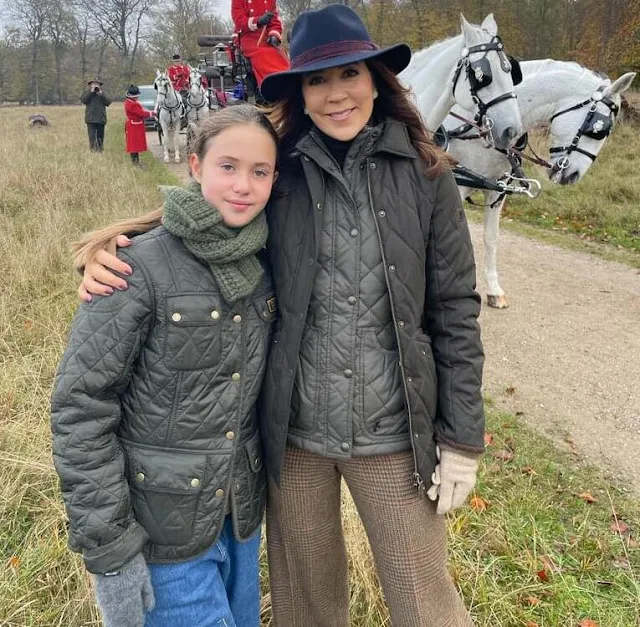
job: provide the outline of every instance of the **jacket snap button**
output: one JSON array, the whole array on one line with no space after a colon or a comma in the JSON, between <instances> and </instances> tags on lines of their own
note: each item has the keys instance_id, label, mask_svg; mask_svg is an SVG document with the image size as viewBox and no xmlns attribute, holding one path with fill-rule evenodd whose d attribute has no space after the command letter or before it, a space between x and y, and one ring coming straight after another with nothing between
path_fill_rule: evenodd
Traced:
<instances>
[{"instance_id":1,"label":"jacket snap button","mask_svg":"<svg viewBox=\"0 0 640 627\"><path fill-rule=\"evenodd\" d=\"M224 490L222 489L217 489L215 492L215 496L218 498L222 498L224 495Z\"/></svg>"},{"instance_id":2,"label":"jacket snap button","mask_svg":"<svg viewBox=\"0 0 640 627\"><path fill-rule=\"evenodd\" d=\"M322 210L322 205L321 203L317 203L317 210L320 211Z\"/></svg>"},{"instance_id":3,"label":"jacket snap button","mask_svg":"<svg viewBox=\"0 0 640 627\"><path fill-rule=\"evenodd\" d=\"M236 382L240 381L241 377L240 373L236 372L232 374L232 381Z\"/></svg>"},{"instance_id":4,"label":"jacket snap button","mask_svg":"<svg viewBox=\"0 0 640 627\"><path fill-rule=\"evenodd\" d=\"M347 302L352 305L356 304L357 300L358 299L354 296L350 296L347 298Z\"/></svg>"},{"instance_id":5,"label":"jacket snap button","mask_svg":"<svg viewBox=\"0 0 640 627\"><path fill-rule=\"evenodd\" d=\"M233 322L237 324L241 322L242 320L242 319L241 315L237 314L233 316Z\"/></svg>"},{"instance_id":6,"label":"jacket snap button","mask_svg":"<svg viewBox=\"0 0 640 627\"><path fill-rule=\"evenodd\" d=\"M138 472L135 477L136 481L139 482L144 482L145 478L145 477L144 473L140 472Z\"/></svg>"},{"instance_id":7,"label":"jacket snap button","mask_svg":"<svg viewBox=\"0 0 640 627\"><path fill-rule=\"evenodd\" d=\"M370 168L372 169L376 169L377 167L376 163L375 162L371 162L370 164Z\"/></svg>"},{"instance_id":8,"label":"jacket snap button","mask_svg":"<svg viewBox=\"0 0 640 627\"><path fill-rule=\"evenodd\" d=\"M232 431L228 431L225 435L226 439L229 440L233 440L235 437L235 433Z\"/></svg>"},{"instance_id":9,"label":"jacket snap button","mask_svg":"<svg viewBox=\"0 0 640 627\"><path fill-rule=\"evenodd\" d=\"M350 447L349 443L345 442L344 441L341 445L341 449L346 452L350 449Z\"/></svg>"},{"instance_id":10,"label":"jacket snap button","mask_svg":"<svg viewBox=\"0 0 640 627\"><path fill-rule=\"evenodd\" d=\"M200 483L200 480L197 478L192 478L190 482L191 487L195 488L199 487Z\"/></svg>"},{"instance_id":11,"label":"jacket snap button","mask_svg":"<svg viewBox=\"0 0 640 627\"><path fill-rule=\"evenodd\" d=\"M351 378L353 375L353 371L350 369L345 369L344 372L344 376L347 378Z\"/></svg>"},{"instance_id":12,"label":"jacket snap button","mask_svg":"<svg viewBox=\"0 0 640 627\"><path fill-rule=\"evenodd\" d=\"M407 383L412 383L412 377L407 377Z\"/></svg>"},{"instance_id":13,"label":"jacket snap button","mask_svg":"<svg viewBox=\"0 0 640 627\"><path fill-rule=\"evenodd\" d=\"M351 236L356 237L359 233L358 229L357 228L353 228L352 230L351 228L350 234Z\"/></svg>"},{"instance_id":14,"label":"jacket snap button","mask_svg":"<svg viewBox=\"0 0 640 627\"><path fill-rule=\"evenodd\" d=\"M423 348L421 351L421 353L425 356L426 356L426 352Z\"/></svg>"},{"instance_id":15,"label":"jacket snap button","mask_svg":"<svg viewBox=\"0 0 640 627\"><path fill-rule=\"evenodd\" d=\"M419 439L419 434L417 433L414 434L414 439Z\"/></svg>"},{"instance_id":16,"label":"jacket snap button","mask_svg":"<svg viewBox=\"0 0 640 627\"><path fill-rule=\"evenodd\" d=\"M405 322L401 320L397 322L399 327L404 327Z\"/></svg>"},{"instance_id":17,"label":"jacket snap button","mask_svg":"<svg viewBox=\"0 0 640 627\"><path fill-rule=\"evenodd\" d=\"M396 265L391 264L389 267L389 271L391 272L395 272L396 267L394 266Z\"/></svg>"},{"instance_id":18,"label":"jacket snap button","mask_svg":"<svg viewBox=\"0 0 640 627\"><path fill-rule=\"evenodd\" d=\"M380 217L384 217L386 216L386 212L383 210L382 210L378 212L378 214Z\"/></svg>"},{"instance_id":19,"label":"jacket snap button","mask_svg":"<svg viewBox=\"0 0 640 627\"><path fill-rule=\"evenodd\" d=\"M310 159L308 156L304 155L303 158L307 163L308 161L309 163Z\"/></svg>"},{"instance_id":20,"label":"jacket snap button","mask_svg":"<svg viewBox=\"0 0 640 627\"><path fill-rule=\"evenodd\" d=\"M182 318L181 314L178 312L174 312L171 317L174 322L179 322Z\"/></svg>"},{"instance_id":21,"label":"jacket snap button","mask_svg":"<svg viewBox=\"0 0 640 627\"><path fill-rule=\"evenodd\" d=\"M213 310L210 315L213 320L217 320L220 318L220 314L217 310Z\"/></svg>"}]
</instances>

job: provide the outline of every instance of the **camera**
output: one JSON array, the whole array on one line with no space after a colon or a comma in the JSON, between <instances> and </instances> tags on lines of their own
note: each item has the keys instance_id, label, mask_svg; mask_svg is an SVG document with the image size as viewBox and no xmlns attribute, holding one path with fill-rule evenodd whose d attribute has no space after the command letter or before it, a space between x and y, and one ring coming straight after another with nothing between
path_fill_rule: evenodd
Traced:
<instances>
[{"instance_id":1,"label":"camera","mask_svg":"<svg viewBox=\"0 0 640 627\"><path fill-rule=\"evenodd\" d=\"M96 87L95 86L93 90L95 94L100 92L100 88L101 87L97 86Z\"/></svg>"}]
</instances>

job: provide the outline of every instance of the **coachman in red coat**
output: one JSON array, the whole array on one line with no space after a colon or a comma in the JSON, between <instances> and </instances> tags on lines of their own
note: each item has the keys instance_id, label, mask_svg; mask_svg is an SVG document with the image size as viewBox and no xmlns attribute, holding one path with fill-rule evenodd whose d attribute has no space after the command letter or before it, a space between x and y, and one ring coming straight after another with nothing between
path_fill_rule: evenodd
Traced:
<instances>
[{"instance_id":1,"label":"coachman in red coat","mask_svg":"<svg viewBox=\"0 0 640 627\"><path fill-rule=\"evenodd\" d=\"M181 62L181 58L179 54L173 54L173 64L167 68L168 76L175 90L180 93L187 92L189 88L190 76L189 67Z\"/></svg>"},{"instance_id":2,"label":"coachman in red coat","mask_svg":"<svg viewBox=\"0 0 640 627\"><path fill-rule=\"evenodd\" d=\"M243 54L250 59L255 77L259 87L266 75L276 72L289 70L289 62L285 54L280 48L282 36L282 27L275 0L232 0L232 16L235 29L239 36L240 47Z\"/></svg>"},{"instance_id":3,"label":"coachman in red coat","mask_svg":"<svg viewBox=\"0 0 640 627\"><path fill-rule=\"evenodd\" d=\"M139 88L135 85L130 85L126 95L124 107L126 118L125 128L126 140L126 152L130 153L132 161L134 165L140 166L139 157L139 153L147 151L146 135L144 119L155 115L154 112L144 109L138 100L140 93Z\"/></svg>"}]
</instances>

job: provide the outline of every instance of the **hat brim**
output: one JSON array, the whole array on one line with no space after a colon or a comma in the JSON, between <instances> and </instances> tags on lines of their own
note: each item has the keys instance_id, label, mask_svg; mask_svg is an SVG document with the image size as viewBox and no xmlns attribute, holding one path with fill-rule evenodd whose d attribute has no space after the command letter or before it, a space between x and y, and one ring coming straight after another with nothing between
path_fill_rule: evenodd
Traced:
<instances>
[{"instance_id":1,"label":"hat brim","mask_svg":"<svg viewBox=\"0 0 640 627\"><path fill-rule=\"evenodd\" d=\"M307 73L355 63L376 58L397 75L407 67L411 59L411 50L407 44L401 43L387 48L369 51L359 51L339 56L329 58L307 64L298 68L268 75L263 80L260 89L262 95L268 102L276 102L280 97L293 78Z\"/></svg>"},{"instance_id":2,"label":"hat brim","mask_svg":"<svg viewBox=\"0 0 640 627\"><path fill-rule=\"evenodd\" d=\"M95 84L97 84L101 86L104 84L102 81L96 80L91 80L87 82L88 85Z\"/></svg>"}]
</instances>

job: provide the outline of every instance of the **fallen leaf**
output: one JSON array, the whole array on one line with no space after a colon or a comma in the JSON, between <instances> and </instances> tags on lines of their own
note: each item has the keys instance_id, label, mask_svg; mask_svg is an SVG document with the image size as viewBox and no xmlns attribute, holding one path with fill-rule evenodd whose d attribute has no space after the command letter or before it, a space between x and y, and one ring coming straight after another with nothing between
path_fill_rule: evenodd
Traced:
<instances>
[{"instance_id":1,"label":"fallen leaf","mask_svg":"<svg viewBox=\"0 0 640 627\"><path fill-rule=\"evenodd\" d=\"M577 627L599 627L598 623L590 619L584 619L578 623Z\"/></svg>"},{"instance_id":2,"label":"fallen leaf","mask_svg":"<svg viewBox=\"0 0 640 627\"><path fill-rule=\"evenodd\" d=\"M555 572L559 574L560 570L549 556L545 555L540 555L540 559L544 566L547 571L551 572Z\"/></svg>"},{"instance_id":3,"label":"fallen leaf","mask_svg":"<svg viewBox=\"0 0 640 627\"><path fill-rule=\"evenodd\" d=\"M613 567L623 570L631 570L631 567L629 561L624 557L618 557L614 559L612 563Z\"/></svg>"},{"instance_id":4,"label":"fallen leaf","mask_svg":"<svg viewBox=\"0 0 640 627\"><path fill-rule=\"evenodd\" d=\"M487 510L487 502L479 496L475 495L470 499L470 505L473 510L478 512Z\"/></svg>"},{"instance_id":5,"label":"fallen leaf","mask_svg":"<svg viewBox=\"0 0 640 627\"><path fill-rule=\"evenodd\" d=\"M565 441L571 448L571 449L575 451L576 450L576 446L574 438L568 437L565 440Z\"/></svg>"},{"instance_id":6,"label":"fallen leaf","mask_svg":"<svg viewBox=\"0 0 640 627\"><path fill-rule=\"evenodd\" d=\"M615 519L610 525L610 529L613 533L624 534L628 532L629 528L626 523L619 519Z\"/></svg>"},{"instance_id":7,"label":"fallen leaf","mask_svg":"<svg viewBox=\"0 0 640 627\"><path fill-rule=\"evenodd\" d=\"M503 450L505 449L494 452L493 456L497 459L504 461L508 461L513 460L515 456L513 452L506 450Z\"/></svg>"},{"instance_id":8,"label":"fallen leaf","mask_svg":"<svg viewBox=\"0 0 640 627\"><path fill-rule=\"evenodd\" d=\"M590 504L593 503L597 502L597 499L589 492L583 492L583 493L579 495L579 498Z\"/></svg>"},{"instance_id":9,"label":"fallen leaf","mask_svg":"<svg viewBox=\"0 0 640 627\"><path fill-rule=\"evenodd\" d=\"M541 602L541 601L538 597L532 596L530 596L525 599L526 603L531 606L538 606Z\"/></svg>"},{"instance_id":10,"label":"fallen leaf","mask_svg":"<svg viewBox=\"0 0 640 627\"><path fill-rule=\"evenodd\" d=\"M29 319L28 319L24 321L24 328L27 330L31 330L33 327L33 321Z\"/></svg>"},{"instance_id":11,"label":"fallen leaf","mask_svg":"<svg viewBox=\"0 0 640 627\"><path fill-rule=\"evenodd\" d=\"M549 575L547 570L543 568L537 572L537 576L540 581L547 582L549 581Z\"/></svg>"},{"instance_id":12,"label":"fallen leaf","mask_svg":"<svg viewBox=\"0 0 640 627\"><path fill-rule=\"evenodd\" d=\"M14 555L9 560L9 566L16 569L20 567L21 562L19 557Z\"/></svg>"},{"instance_id":13,"label":"fallen leaf","mask_svg":"<svg viewBox=\"0 0 640 627\"><path fill-rule=\"evenodd\" d=\"M527 621L527 624L526 622L525 627L539 627L539 624L533 621Z\"/></svg>"},{"instance_id":14,"label":"fallen leaf","mask_svg":"<svg viewBox=\"0 0 640 627\"><path fill-rule=\"evenodd\" d=\"M507 386L509 387L505 388L505 394L509 396L511 396L515 393L516 389L514 386Z\"/></svg>"},{"instance_id":15,"label":"fallen leaf","mask_svg":"<svg viewBox=\"0 0 640 627\"><path fill-rule=\"evenodd\" d=\"M484 436L484 442L486 446L490 446L494 444L494 439L493 435L489 433L485 433Z\"/></svg>"},{"instance_id":16,"label":"fallen leaf","mask_svg":"<svg viewBox=\"0 0 640 627\"><path fill-rule=\"evenodd\" d=\"M521 468L521 472L524 474L535 475L537 475L536 471L530 466L525 466Z\"/></svg>"}]
</instances>

